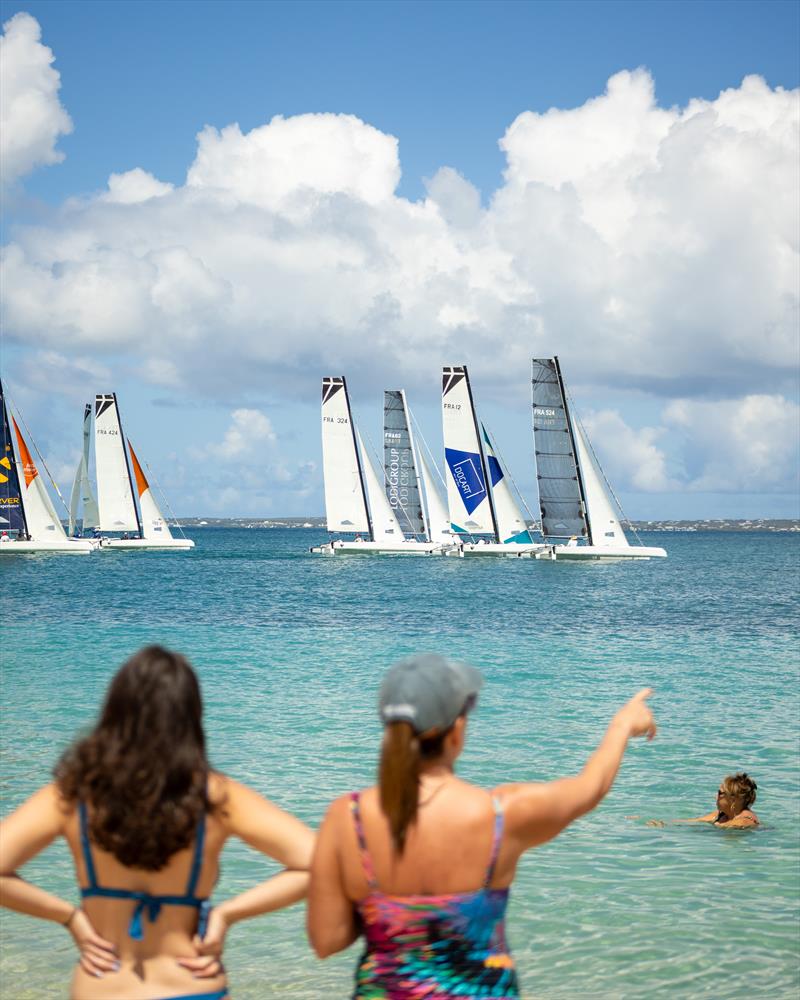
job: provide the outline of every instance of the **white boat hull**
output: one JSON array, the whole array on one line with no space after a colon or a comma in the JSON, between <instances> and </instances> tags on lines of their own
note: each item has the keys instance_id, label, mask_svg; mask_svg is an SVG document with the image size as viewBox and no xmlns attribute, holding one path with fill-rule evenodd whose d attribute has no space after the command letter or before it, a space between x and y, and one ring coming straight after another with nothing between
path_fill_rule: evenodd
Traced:
<instances>
[{"instance_id":1,"label":"white boat hull","mask_svg":"<svg viewBox=\"0 0 800 1000\"><path fill-rule=\"evenodd\" d=\"M668 555L663 548L639 546L624 546L612 547L555 545L548 547L549 551L537 556L537 558L551 558L558 561L567 560L584 560L588 559L599 560L605 559L610 560L664 558Z\"/></svg>"},{"instance_id":2,"label":"white boat hull","mask_svg":"<svg viewBox=\"0 0 800 1000\"><path fill-rule=\"evenodd\" d=\"M82 554L87 555L99 547L96 541L89 539L63 539L50 541L22 541L12 540L0 544L0 555L4 554L9 555L29 553L41 553Z\"/></svg>"},{"instance_id":3,"label":"white boat hull","mask_svg":"<svg viewBox=\"0 0 800 1000\"><path fill-rule=\"evenodd\" d=\"M525 557L530 558L549 550L550 546L543 543L518 543L513 542L505 543L471 543L463 542L462 547L464 556L492 556Z\"/></svg>"},{"instance_id":4,"label":"white boat hull","mask_svg":"<svg viewBox=\"0 0 800 1000\"><path fill-rule=\"evenodd\" d=\"M177 538L158 540L160 539L134 539L102 538L101 549L152 550L186 550L194 548L195 542L189 539Z\"/></svg>"},{"instance_id":5,"label":"white boat hull","mask_svg":"<svg viewBox=\"0 0 800 1000\"><path fill-rule=\"evenodd\" d=\"M442 543L411 541L348 541L336 540L319 546L312 547L310 551L314 554L326 555L330 556L340 554L382 554L405 555L441 555L443 548Z\"/></svg>"}]
</instances>

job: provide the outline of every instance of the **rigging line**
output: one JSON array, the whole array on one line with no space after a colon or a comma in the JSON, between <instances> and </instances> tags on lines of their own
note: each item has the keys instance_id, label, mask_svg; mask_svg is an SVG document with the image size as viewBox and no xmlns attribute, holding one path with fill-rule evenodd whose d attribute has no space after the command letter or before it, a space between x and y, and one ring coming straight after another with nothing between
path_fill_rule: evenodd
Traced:
<instances>
[{"instance_id":1,"label":"rigging line","mask_svg":"<svg viewBox=\"0 0 800 1000\"><path fill-rule=\"evenodd\" d=\"M418 423L412 411L409 408L409 413L413 425L419 440L421 441L430 460L430 465L438 479L441 486L446 492L447 486L437 464Z\"/></svg>"},{"instance_id":2,"label":"rigging line","mask_svg":"<svg viewBox=\"0 0 800 1000\"><path fill-rule=\"evenodd\" d=\"M594 459L595 463L601 474L610 494L629 529L633 534L640 546L644 545L635 527L625 512L608 479L595 451L590 438L586 431L575 406L572 396L565 388L566 393L570 400L571 412L573 416L577 421L583 433L584 438Z\"/></svg>"},{"instance_id":3,"label":"rigging line","mask_svg":"<svg viewBox=\"0 0 800 1000\"><path fill-rule=\"evenodd\" d=\"M368 432L365 431L362 437L362 443L365 438L373 457L377 462L379 467L383 474L384 494L385 494L387 484L386 471L383 463L380 458ZM411 535L415 537L417 533L413 530L413 525L408 514L403 509L403 516L408 523L407 526ZM390 505L391 510L397 519L397 510ZM403 531L403 526L398 519L398 523Z\"/></svg>"},{"instance_id":4,"label":"rigging line","mask_svg":"<svg viewBox=\"0 0 800 1000\"><path fill-rule=\"evenodd\" d=\"M160 496L164 504L167 508L174 523L171 527L177 528L180 532L182 537L186 540L186 536L182 527L172 509L168 499L162 489L158 480L146 460L143 460L146 468L154 485L157 487Z\"/></svg>"},{"instance_id":5,"label":"rigging line","mask_svg":"<svg viewBox=\"0 0 800 1000\"><path fill-rule=\"evenodd\" d=\"M483 425L489 437L491 446L496 456L500 460L501 468L508 477L513 485L518 499L534 524L538 526L539 522L534 517L510 470L510 469L498 447L493 434ZM540 530L537 526L536 530Z\"/></svg>"},{"instance_id":6,"label":"rigging line","mask_svg":"<svg viewBox=\"0 0 800 1000\"><path fill-rule=\"evenodd\" d=\"M45 471L69 518L70 514L69 508L63 496L46 463L44 458L35 441L20 410L6 390L6 396L12 404L14 410L22 422L29 439L31 442L37 455L40 460Z\"/></svg>"}]
</instances>

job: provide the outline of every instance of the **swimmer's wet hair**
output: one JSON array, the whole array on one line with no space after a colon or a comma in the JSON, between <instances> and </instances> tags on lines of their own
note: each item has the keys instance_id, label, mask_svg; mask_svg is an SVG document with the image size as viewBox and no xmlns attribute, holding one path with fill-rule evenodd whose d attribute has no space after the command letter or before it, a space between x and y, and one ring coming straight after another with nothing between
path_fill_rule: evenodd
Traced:
<instances>
[{"instance_id":1,"label":"swimmer's wet hair","mask_svg":"<svg viewBox=\"0 0 800 1000\"><path fill-rule=\"evenodd\" d=\"M743 809L748 809L756 801L757 783L744 772L743 772L724 778L723 786L734 796L741 799Z\"/></svg>"}]
</instances>

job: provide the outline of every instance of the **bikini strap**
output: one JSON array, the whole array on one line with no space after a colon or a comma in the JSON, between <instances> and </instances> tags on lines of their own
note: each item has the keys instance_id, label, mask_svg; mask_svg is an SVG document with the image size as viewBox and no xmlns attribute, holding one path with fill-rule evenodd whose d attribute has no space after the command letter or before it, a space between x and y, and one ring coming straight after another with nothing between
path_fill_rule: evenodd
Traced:
<instances>
[{"instance_id":1,"label":"bikini strap","mask_svg":"<svg viewBox=\"0 0 800 1000\"><path fill-rule=\"evenodd\" d=\"M206 824L206 817L204 811L199 818L195 839L194 852L186 893L186 897L194 897L202 866Z\"/></svg>"},{"instance_id":2,"label":"bikini strap","mask_svg":"<svg viewBox=\"0 0 800 1000\"><path fill-rule=\"evenodd\" d=\"M83 857L90 889L96 889L98 885L93 859L89 837L87 808L83 801L78 801L78 807L80 834L80 840Z\"/></svg>"},{"instance_id":3,"label":"bikini strap","mask_svg":"<svg viewBox=\"0 0 800 1000\"><path fill-rule=\"evenodd\" d=\"M372 861L367 848L360 811L360 793L353 791L350 795L350 806L358 841L363 870L370 890L377 890L377 881Z\"/></svg>"},{"instance_id":4,"label":"bikini strap","mask_svg":"<svg viewBox=\"0 0 800 1000\"><path fill-rule=\"evenodd\" d=\"M503 805L502 800L496 796L492 798L495 817L494 821L493 838L490 859L483 885L483 889L488 889L492 880L501 844L504 826L504 818Z\"/></svg>"}]
</instances>

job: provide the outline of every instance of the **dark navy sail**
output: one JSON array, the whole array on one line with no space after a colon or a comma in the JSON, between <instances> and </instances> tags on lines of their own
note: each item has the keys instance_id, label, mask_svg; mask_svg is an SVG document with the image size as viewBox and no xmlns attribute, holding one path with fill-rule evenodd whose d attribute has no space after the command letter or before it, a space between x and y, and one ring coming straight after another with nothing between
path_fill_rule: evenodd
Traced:
<instances>
[{"instance_id":1,"label":"dark navy sail","mask_svg":"<svg viewBox=\"0 0 800 1000\"><path fill-rule=\"evenodd\" d=\"M0 460L0 530L16 533L22 532L23 536L27 538L27 526L21 498L21 493L17 467L15 459L4 393L0 382L0 407L2 411L2 436Z\"/></svg>"},{"instance_id":2,"label":"dark navy sail","mask_svg":"<svg viewBox=\"0 0 800 1000\"><path fill-rule=\"evenodd\" d=\"M532 359L533 432L543 536L548 537L589 537L585 505L570 421L557 359Z\"/></svg>"}]
</instances>

